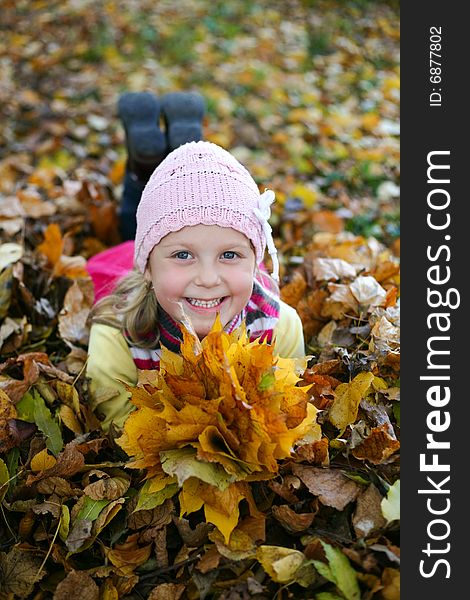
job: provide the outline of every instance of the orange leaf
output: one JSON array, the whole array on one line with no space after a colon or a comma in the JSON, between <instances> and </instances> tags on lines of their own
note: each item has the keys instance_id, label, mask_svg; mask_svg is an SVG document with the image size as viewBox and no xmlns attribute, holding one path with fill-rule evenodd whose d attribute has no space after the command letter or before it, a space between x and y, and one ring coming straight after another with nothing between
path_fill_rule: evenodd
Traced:
<instances>
[{"instance_id":1,"label":"orange leaf","mask_svg":"<svg viewBox=\"0 0 470 600\"><path fill-rule=\"evenodd\" d=\"M54 223L48 225L44 234L44 241L37 246L38 251L45 255L48 260L48 265L54 267L59 260L63 252L64 242L58 225Z\"/></svg>"},{"instance_id":2,"label":"orange leaf","mask_svg":"<svg viewBox=\"0 0 470 600\"><path fill-rule=\"evenodd\" d=\"M400 442L389 434L387 430L387 425L383 425L373 428L368 436L358 445L352 450L352 454L357 458L361 460L367 460L375 464L380 464L397 451L400 447Z\"/></svg>"},{"instance_id":3,"label":"orange leaf","mask_svg":"<svg viewBox=\"0 0 470 600\"><path fill-rule=\"evenodd\" d=\"M133 573L134 569L143 564L149 559L152 549L152 543L142 547L138 546L137 541L140 534L133 534L127 538L127 541L122 544L117 545L112 549L108 549L106 552L107 557L114 566L118 568L121 575L129 575Z\"/></svg>"}]
</instances>

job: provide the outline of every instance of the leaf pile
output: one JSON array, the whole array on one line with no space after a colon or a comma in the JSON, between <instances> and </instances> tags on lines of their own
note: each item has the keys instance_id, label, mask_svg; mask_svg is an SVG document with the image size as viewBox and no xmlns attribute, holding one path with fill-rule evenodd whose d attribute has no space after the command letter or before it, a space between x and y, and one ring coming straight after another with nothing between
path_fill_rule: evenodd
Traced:
<instances>
[{"instance_id":1,"label":"leaf pile","mask_svg":"<svg viewBox=\"0 0 470 600\"><path fill-rule=\"evenodd\" d=\"M0 502L0 598L62 598L81 596L88 598L213 598L218 600L287 598L392 600L399 599L400 396L399 391L400 324L399 317L399 3L321 0L180 2L4 1L0 26ZM148 90L158 93L197 89L207 99L205 138L227 147L250 169L261 188L268 186L276 192L272 223L281 262L281 296L301 314L309 360L303 373L285 365L292 376L281 383L263 344L257 350L261 363L249 391L271 407L273 387L295 388L282 431L288 435L314 410L319 430L314 442L298 444L290 455L269 418L253 429L261 441L237 446L224 420L209 421L214 437L191 434L178 448L157 446L133 469L114 432L105 435L89 407L87 382L83 375L89 334L87 317L94 298L85 260L119 241L116 212L121 194L125 162L124 131L115 114L120 92ZM207 396L208 406L217 402L216 388L200 389L217 373L225 382L237 416L230 424L245 435L244 415L255 413L237 399L244 376L241 364L224 361L231 344L211 347L207 363L189 352L185 386L189 408ZM247 493L226 504L214 495L205 499L226 512L223 520L211 520L202 505L181 515L180 486L189 486L195 464L227 476ZM173 358L166 373L165 419L174 408L183 365ZM133 395L141 405L161 398L149 376ZM159 464L163 475L177 482L156 490ZM233 351L248 356L255 350L236 344ZM175 431L186 431L187 423L178 421ZM135 435L133 457L141 452ZM275 461L266 460L270 443Z\"/></svg>"},{"instance_id":2,"label":"leaf pile","mask_svg":"<svg viewBox=\"0 0 470 600\"><path fill-rule=\"evenodd\" d=\"M319 441L322 432L316 422L316 408L309 403L306 389L297 386L293 359L274 359L272 346L255 342L249 343L246 333L242 332L238 341L224 332L219 319L201 344L186 330L180 356L163 351L161 371L155 375L154 385L146 384L144 392L131 389L133 402L139 408L126 420L123 437L117 442L134 460L127 466L146 470L148 480L137 507L150 503L158 505L180 488L179 501L182 516L203 508L206 522L214 523L228 544L238 523L240 500L247 500L254 517L263 522L264 517L256 508L250 489L245 482L262 481L275 477L279 470L278 461L289 457L296 444Z\"/></svg>"}]
</instances>

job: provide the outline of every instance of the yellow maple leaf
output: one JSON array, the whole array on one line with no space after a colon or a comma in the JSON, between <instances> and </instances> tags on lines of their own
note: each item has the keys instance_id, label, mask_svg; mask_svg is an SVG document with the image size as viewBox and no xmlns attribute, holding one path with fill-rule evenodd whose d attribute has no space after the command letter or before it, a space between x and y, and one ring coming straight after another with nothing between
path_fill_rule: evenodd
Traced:
<instances>
[{"instance_id":1,"label":"yellow maple leaf","mask_svg":"<svg viewBox=\"0 0 470 600\"><path fill-rule=\"evenodd\" d=\"M359 403L365 396L375 378L373 374L369 372L361 372L351 382L338 385L334 392L335 394L335 399L328 415L330 422L336 427L342 431L350 424L355 422L358 413Z\"/></svg>"}]
</instances>

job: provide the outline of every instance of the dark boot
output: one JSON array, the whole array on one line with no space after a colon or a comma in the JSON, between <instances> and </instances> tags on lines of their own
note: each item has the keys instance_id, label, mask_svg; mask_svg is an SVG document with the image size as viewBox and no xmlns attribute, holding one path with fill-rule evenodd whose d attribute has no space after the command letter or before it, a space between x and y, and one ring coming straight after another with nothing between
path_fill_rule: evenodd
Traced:
<instances>
[{"instance_id":1,"label":"dark boot","mask_svg":"<svg viewBox=\"0 0 470 600\"><path fill-rule=\"evenodd\" d=\"M193 141L199 141L203 139L202 123L206 108L205 100L201 95L195 92L175 92L164 95L161 100L162 113L166 128L167 142L168 149L170 152L185 143Z\"/></svg>"},{"instance_id":2,"label":"dark boot","mask_svg":"<svg viewBox=\"0 0 470 600\"><path fill-rule=\"evenodd\" d=\"M135 235L136 225L135 213L144 187L154 169L167 155L166 137L159 127L160 113L160 103L157 97L149 92L129 92L120 96L118 103L118 114L124 126L126 137L126 144L128 156L122 198L119 211L120 231L123 240L133 239Z\"/></svg>"},{"instance_id":3,"label":"dark boot","mask_svg":"<svg viewBox=\"0 0 470 600\"><path fill-rule=\"evenodd\" d=\"M160 112L161 108L158 98L150 92L129 92L120 96L118 103L118 114L123 124L125 131L129 170L137 175L139 179L147 179L153 170L163 159L167 153L165 134L159 129Z\"/></svg>"}]
</instances>

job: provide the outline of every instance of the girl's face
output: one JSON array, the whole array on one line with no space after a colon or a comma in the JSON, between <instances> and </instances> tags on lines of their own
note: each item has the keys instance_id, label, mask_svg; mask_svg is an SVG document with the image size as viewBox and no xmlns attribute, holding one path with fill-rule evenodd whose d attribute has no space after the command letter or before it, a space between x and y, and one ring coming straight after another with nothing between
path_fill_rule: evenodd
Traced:
<instances>
[{"instance_id":1,"label":"girl's face","mask_svg":"<svg viewBox=\"0 0 470 600\"><path fill-rule=\"evenodd\" d=\"M201 338L207 335L213 326L217 313L220 313L221 321L224 327L245 307L252 293L253 279L256 264L254 251L248 238L236 230L215 225L197 225L187 227L167 235L154 247L150 255L147 272L151 279L158 303L174 320L181 321L183 310L192 323L197 334Z\"/></svg>"}]
</instances>

